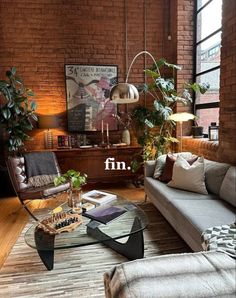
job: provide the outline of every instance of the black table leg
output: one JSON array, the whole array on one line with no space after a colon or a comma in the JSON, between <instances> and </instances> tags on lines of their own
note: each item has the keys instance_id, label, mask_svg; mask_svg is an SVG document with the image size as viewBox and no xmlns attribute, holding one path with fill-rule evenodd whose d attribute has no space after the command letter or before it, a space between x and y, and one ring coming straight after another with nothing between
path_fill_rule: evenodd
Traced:
<instances>
[{"instance_id":1,"label":"black table leg","mask_svg":"<svg viewBox=\"0 0 236 298\"><path fill-rule=\"evenodd\" d=\"M94 229L87 226L87 233L93 237L99 240L105 245L113 249L113 250L126 257L130 260L134 260L136 259L143 258L144 254L144 247L143 232L141 229L141 225L140 221L138 217L135 217L132 228L130 234L131 234L128 239L126 243L121 243L111 238L107 235L97 228ZM139 232L134 233L136 232L135 231L139 230Z\"/></svg>"},{"instance_id":2,"label":"black table leg","mask_svg":"<svg viewBox=\"0 0 236 298\"><path fill-rule=\"evenodd\" d=\"M48 270L52 270L53 269L54 261L54 245L55 235L51 235L46 233L42 230L40 229L36 229L35 232L35 242L38 254L43 263Z\"/></svg>"}]
</instances>

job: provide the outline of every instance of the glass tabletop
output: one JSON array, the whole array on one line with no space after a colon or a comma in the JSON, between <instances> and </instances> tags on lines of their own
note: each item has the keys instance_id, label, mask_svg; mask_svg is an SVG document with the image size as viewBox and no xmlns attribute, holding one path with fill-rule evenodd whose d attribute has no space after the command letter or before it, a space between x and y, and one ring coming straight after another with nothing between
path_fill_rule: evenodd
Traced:
<instances>
[{"instance_id":1,"label":"glass tabletop","mask_svg":"<svg viewBox=\"0 0 236 298\"><path fill-rule=\"evenodd\" d=\"M109 223L105 224L90 219L81 214L82 220L82 224L73 230L74 231L60 233L53 236L54 245L54 249L60 249L65 248L82 246L94 244L106 241L107 240L124 238L141 231L148 225L148 218L142 209L138 206L130 201L126 200L117 194L117 199L105 205L123 208L127 211L126 212ZM34 223L25 233L25 242L32 248L43 250L48 250L47 240L51 238L48 233L41 233L39 237L44 237L44 240L40 242L40 249L38 243L35 242L35 232L37 229L38 223ZM98 239L92 234L87 232L97 228L102 233L102 237ZM53 210L45 209L41 215L41 219L49 217L52 211ZM66 202L60 205L62 207L63 211L70 212L70 206L69 208Z\"/></svg>"}]
</instances>

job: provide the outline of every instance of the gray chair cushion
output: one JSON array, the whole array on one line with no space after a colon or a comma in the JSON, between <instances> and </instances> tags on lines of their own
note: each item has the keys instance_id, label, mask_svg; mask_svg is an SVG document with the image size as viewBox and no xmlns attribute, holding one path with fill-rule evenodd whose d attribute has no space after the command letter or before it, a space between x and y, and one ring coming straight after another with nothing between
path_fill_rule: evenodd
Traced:
<instances>
[{"instance_id":1,"label":"gray chair cushion","mask_svg":"<svg viewBox=\"0 0 236 298\"><path fill-rule=\"evenodd\" d=\"M221 186L222 183L226 173L230 166L229 164L212 161L205 159L204 161L205 167L205 181L207 190L211 193L219 195L220 190Z\"/></svg>"},{"instance_id":2,"label":"gray chair cushion","mask_svg":"<svg viewBox=\"0 0 236 298\"><path fill-rule=\"evenodd\" d=\"M236 167L234 166L233 166L229 168L224 178L223 182L221 186L220 193L220 197L224 200L236 207Z\"/></svg>"}]
</instances>

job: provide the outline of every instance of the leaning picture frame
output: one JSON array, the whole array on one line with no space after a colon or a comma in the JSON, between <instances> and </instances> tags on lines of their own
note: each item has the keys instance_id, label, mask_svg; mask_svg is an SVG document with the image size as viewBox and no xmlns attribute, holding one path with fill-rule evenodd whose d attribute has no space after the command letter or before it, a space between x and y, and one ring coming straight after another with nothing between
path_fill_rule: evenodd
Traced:
<instances>
[{"instance_id":1,"label":"leaning picture frame","mask_svg":"<svg viewBox=\"0 0 236 298\"><path fill-rule=\"evenodd\" d=\"M117 112L117 107L109 98L111 86L117 84L118 78L118 65L96 65L74 64L65 64L65 75L66 89L67 109L68 131L74 132L83 131L99 131L107 127L111 130L117 130L117 123L114 116Z\"/></svg>"}]
</instances>

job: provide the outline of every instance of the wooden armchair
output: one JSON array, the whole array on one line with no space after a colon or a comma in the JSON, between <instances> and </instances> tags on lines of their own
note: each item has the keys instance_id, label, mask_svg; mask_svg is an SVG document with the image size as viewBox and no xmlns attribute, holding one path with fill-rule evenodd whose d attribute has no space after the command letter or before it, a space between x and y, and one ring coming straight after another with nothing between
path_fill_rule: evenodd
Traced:
<instances>
[{"instance_id":1,"label":"wooden armchair","mask_svg":"<svg viewBox=\"0 0 236 298\"><path fill-rule=\"evenodd\" d=\"M38 220L27 207L25 202L29 200L40 199L46 199L59 194L66 191L70 188L70 184L68 183L63 184L56 186L52 183L43 186L37 187L33 187L29 185L26 173L25 159L22 155L21 157L9 157L7 161L7 166L10 178L15 191L21 203L28 213L36 220ZM53 159L55 163L57 175L61 175L60 167L59 167L55 153L51 153L53 154ZM42 156L48 152L37 152Z\"/></svg>"}]
</instances>

